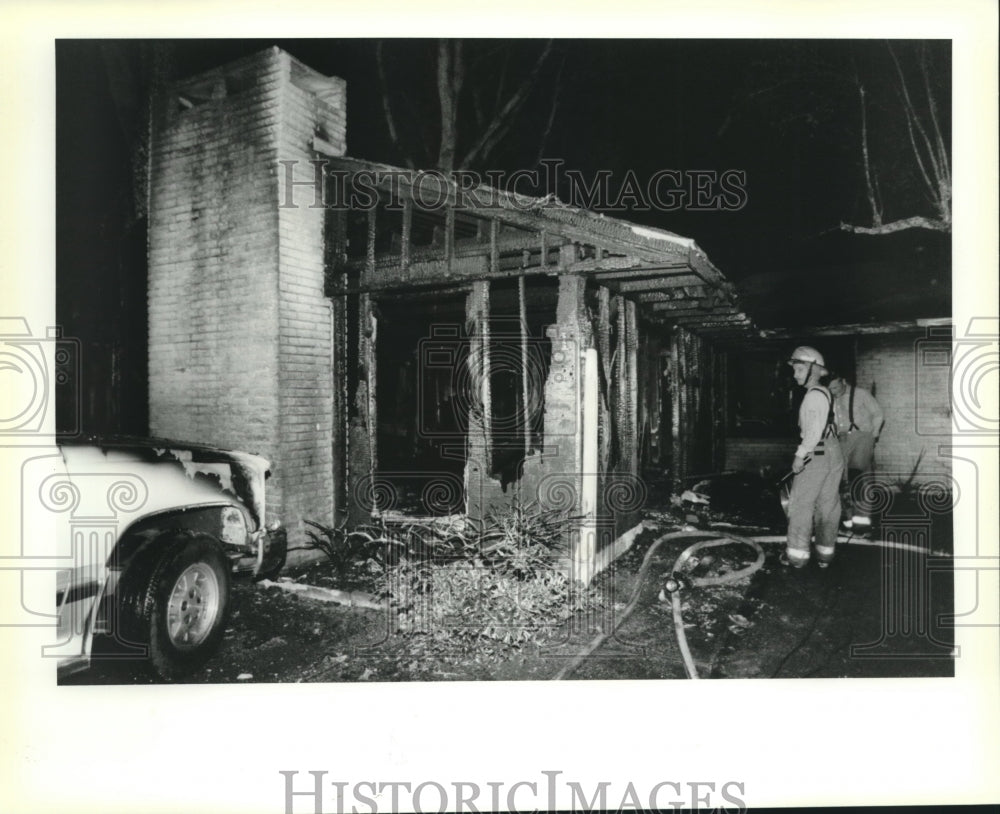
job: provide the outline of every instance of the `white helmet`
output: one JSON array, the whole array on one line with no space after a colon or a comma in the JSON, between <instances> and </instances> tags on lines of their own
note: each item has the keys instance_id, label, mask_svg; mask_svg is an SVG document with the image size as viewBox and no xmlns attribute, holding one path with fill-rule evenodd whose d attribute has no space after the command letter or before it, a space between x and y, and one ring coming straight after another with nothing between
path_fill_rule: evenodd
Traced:
<instances>
[{"instance_id":1,"label":"white helmet","mask_svg":"<svg viewBox=\"0 0 1000 814\"><path fill-rule=\"evenodd\" d=\"M809 346L799 346L793 352L787 364L791 365L797 362L802 363L813 364L825 371L826 371L825 362L822 354L814 348Z\"/></svg>"}]
</instances>

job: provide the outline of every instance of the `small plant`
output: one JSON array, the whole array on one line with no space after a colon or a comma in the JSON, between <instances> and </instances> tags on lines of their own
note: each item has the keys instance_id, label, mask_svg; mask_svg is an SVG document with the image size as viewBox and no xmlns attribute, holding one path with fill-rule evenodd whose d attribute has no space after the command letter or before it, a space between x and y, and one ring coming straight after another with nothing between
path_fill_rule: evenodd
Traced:
<instances>
[{"instance_id":1,"label":"small plant","mask_svg":"<svg viewBox=\"0 0 1000 814\"><path fill-rule=\"evenodd\" d=\"M467 544L477 549L481 556L488 561L500 563L507 561L515 563L515 569L526 575L532 575L537 568L551 568L553 561L567 553L567 540L570 529L582 519L566 510L541 509L536 502L523 505L520 504L492 510L483 521L473 525L475 534L467 540Z\"/></svg>"},{"instance_id":2,"label":"small plant","mask_svg":"<svg viewBox=\"0 0 1000 814\"><path fill-rule=\"evenodd\" d=\"M407 521L392 524L383 522L360 525L348 530L346 522L334 527L309 520L305 520L309 540L300 549L321 551L342 578L354 565L377 564L379 570L398 563L403 559L453 559L469 549L469 539L462 526L442 526L433 522Z\"/></svg>"},{"instance_id":3,"label":"small plant","mask_svg":"<svg viewBox=\"0 0 1000 814\"><path fill-rule=\"evenodd\" d=\"M404 540L397 535L393 535L383 526L361 526L347 531L346 522L334 527L308 520L303 520L308 527L307 532L309 540L303 548L310 550L319 550L324 554L336 570L339 576L343 577L353 565L374 562L381 566L394 559L395 550L404 545Z\"/></svg>"},{"instance_id":4,"label":"small plant","mask_svg":"<svg viewBox=\"0 0 1000 814\"><path fill-rule=\"evenodd\" d=\"M922 448L910 473L906 479L898 479L894 485L895 489L902 498L911 498L915 495L917 488L914 484L917 475L925 453L926 449Z\"/></svg>"},{"instance_id":5,"label":"small plant","mask_svg":"<svg viewBox=\"0 0 1000 814\"><path fill-rule=\"evenodd\" d=\"M561 562L569 528L576 518L565 512L546 511L531 505L510 507L492 512L482 522L451 529L445 536L437 529L422 556L404 555L396 565L386 569L379 587L396 612L396 632L413 638L415 646L436 649L440 655L471 655L477 658L494 658L528 643L536 643L577 611L599 607L596 593L571 580Z\"/></svg>"}]
</instances>

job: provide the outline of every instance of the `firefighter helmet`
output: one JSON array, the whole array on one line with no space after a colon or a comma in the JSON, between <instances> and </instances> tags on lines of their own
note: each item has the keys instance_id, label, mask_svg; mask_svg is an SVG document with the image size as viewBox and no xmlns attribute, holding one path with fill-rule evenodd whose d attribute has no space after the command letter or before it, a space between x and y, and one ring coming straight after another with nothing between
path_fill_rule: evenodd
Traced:
<instances>
[{"instance_id":1,"label":"firefighter helmet","mask_svg":"<svg viewBox=\"0 0 1000 814\"><path fill-rule=\"evenodd\" d=\"M790 359L788 360L788 364L800 363L813 364L825 371L826 370L824 358L815 348L808 346L799 346L793 352Z\"/></svg>"}]
</instances>

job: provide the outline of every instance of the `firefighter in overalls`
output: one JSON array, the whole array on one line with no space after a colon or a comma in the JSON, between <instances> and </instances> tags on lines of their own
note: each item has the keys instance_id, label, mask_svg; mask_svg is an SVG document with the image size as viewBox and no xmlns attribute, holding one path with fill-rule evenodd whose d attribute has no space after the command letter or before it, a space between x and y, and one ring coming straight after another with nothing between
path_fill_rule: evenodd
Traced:
<instances>
[{"instance_id":1,"label":"firefighter in overalls","mask_svg":"<svg viewBox=\"0 0 1000 814\"><path fill-rule=\"evenodd\" d=\"M833 409L833 398L827 388L820 384L820 380L828 373L822 355L811 346L797 347L789 360L796 383L807 389L799 410L801 440L792 463L794 476L789 499L787 545L783 562L797 568L805 567L811 555L811 541L814 535L817 564L825 568L833 559L841 514L840 485L843 476L844 464L841 448L837 440Z\"/></svg>"},{"instance_id":2,"label":"firefighter in overalls","mask_svg":"<svg viewBox=\"0 0 1000 814\"><path fill-rule=\"evenodd\" d=\"M870 392L852 385L839 375L833 374L828 388L834 398L834 408L839 438L845 463L848 487L847 516L843 524L848 529L861 536L869 534L871 527L870 511L863 494L863 484L858 480L872 469L874 449L885 422L883 410Z\"/></svg>"}]
</instances>

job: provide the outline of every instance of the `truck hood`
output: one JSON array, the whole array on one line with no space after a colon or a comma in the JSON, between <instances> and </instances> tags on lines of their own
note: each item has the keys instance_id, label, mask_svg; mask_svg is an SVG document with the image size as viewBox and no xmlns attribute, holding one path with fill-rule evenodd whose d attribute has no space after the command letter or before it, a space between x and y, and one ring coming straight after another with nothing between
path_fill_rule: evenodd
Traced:
<instances>
[{"instance_id":1,"label":"truck hood","mask_svg":"<svg viewBox=\"0 0 1000 814\"><path fill-rule=\"evenodd\" d=\"M142 478L146 484L148 493L143 510L144 514L181 505L202 505L235 498L244 505L259 528L264 527L265 479L269 474L270 462L265 458L255 454L160 438L110 437L92 437L59 445L70 477L117 468Z\"/></svg>"}]
</instances>

